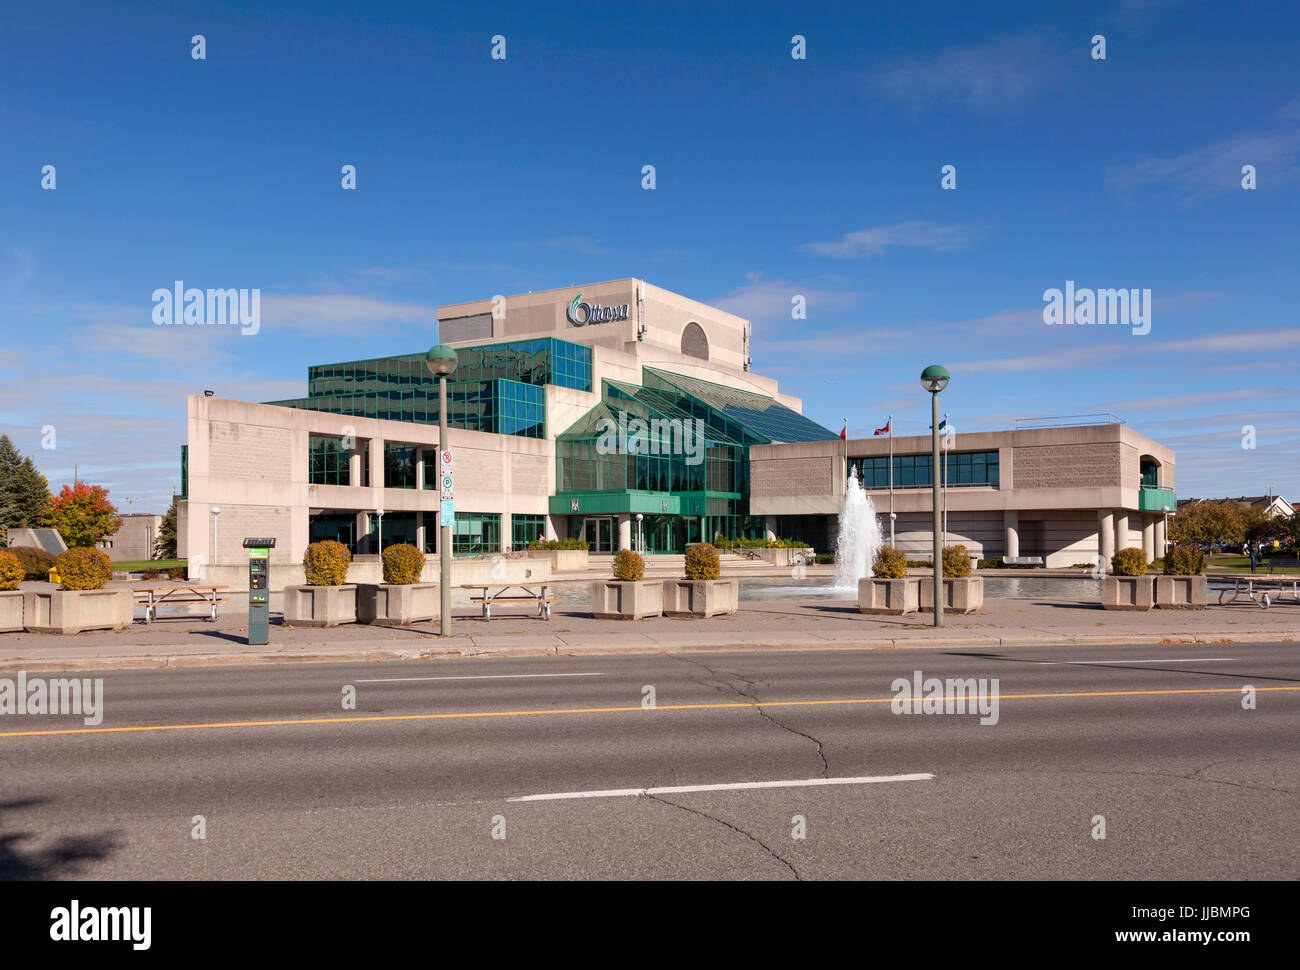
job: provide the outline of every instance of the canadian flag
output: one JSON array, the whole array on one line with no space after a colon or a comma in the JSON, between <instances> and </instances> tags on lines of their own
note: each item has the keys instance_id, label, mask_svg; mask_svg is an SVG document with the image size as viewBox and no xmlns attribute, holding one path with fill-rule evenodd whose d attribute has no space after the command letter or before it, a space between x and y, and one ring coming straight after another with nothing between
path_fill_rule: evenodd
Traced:
<instances>
[{"instance_id":1,"label":"canadian flag","mask_svg":"<svg viewBox=\"0 0 1300 970\"><path fill-rule=\"evenodd\" d=\"M879 436L884 434L888 434L890 429L890 420L888 420L885 426L874 431L874 436Z\"/></svg>"}]
</instances>

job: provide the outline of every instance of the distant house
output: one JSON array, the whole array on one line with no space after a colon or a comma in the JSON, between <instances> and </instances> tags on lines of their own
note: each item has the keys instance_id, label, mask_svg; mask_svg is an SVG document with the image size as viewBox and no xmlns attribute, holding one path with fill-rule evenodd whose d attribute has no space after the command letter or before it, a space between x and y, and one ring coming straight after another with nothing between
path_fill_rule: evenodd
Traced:
<instances>
[{"instance_id":1,"label":"distant house","mask_svg":"<svg viewBox=\"0 0 1300 970\"><path fill-rule=\"evenodd\" d=\"M1198 503L1208 501L1219 503L1231 501L1235 502L1244 509L1264 509L1272 516L1290 518L1295 510L1292 504L1280 495L1264 495L1259 496L1228 498L1204 499L1180 499L1177 504L1177 512L1183 512L1188 506Z\"/></svg>"}]
</instances>

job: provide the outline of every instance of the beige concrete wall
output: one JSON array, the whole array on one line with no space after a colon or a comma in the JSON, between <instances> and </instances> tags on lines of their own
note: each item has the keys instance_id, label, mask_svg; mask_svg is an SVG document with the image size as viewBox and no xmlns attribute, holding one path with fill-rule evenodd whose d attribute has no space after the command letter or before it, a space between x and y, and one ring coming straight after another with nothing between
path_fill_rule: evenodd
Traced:
<instances>
[{"instance_id":1,"label":"beige concrete wall","mask_svg":"<svg viewBox=\"0 0 1300 970\"><path fill-rule=\"evenodd\" d=\"M97 545L115 561L153 559L153 544L163 517L159 514L124 514L122 525L116 533L100 541Z\"/></svg>"},{"instance_id":2,"label":"beige concrete wall","mask_svg":"<svg viewBox=\"0 0 1300 970\"><path fill-rule=\"evenodd\" d=\"M212 563L212 507L217 505L217 563L242 565L247 555L241 543L246 536L276 536L278 543L272 553L272 563L299 563L309 539L309 513L314 510L425 512L428 526L437 520L438 490L381 487L383 443L415 444L425 453L431 482L438 445L438 426L378 420L190 395L189 400L189 498L178 524L181 555ZM447 437L455 455L456 510L501 514L502 544L508 544L511 514L546 515L554 474L554 445L549 441L452 429ZM309 436L315 434L354 437L357 449L370 449L371 486L315 485L308 483Z\"/></svg>"},{"instance_id":3,"label":"beige concrete wall","mask_svg":"<svg viewBox=\"0 0 1300 970\"><path fill-rule=\"evenodd\" d=\"M1138 510L1140 480L1137 459L1147 453L1162 463L1162 476L1173 479L1175 454L1170 450L1120 424L1071 428L969 433L956 436L954 451L999 451L1000 486L953 486L948 489L948 511L1090 509L1106 508ZM889 456L890 443L887 437L756 446L750 449L751 513L756 515L837 514L843 499L846 448L850 457ZM894 489L895 512L923 512L933 504L930 488ZM894 455L930 454L930 436L906 436L893 439ZM878 510L888 511L888 488L869 491Z\"/></svg>"}]
</instances>

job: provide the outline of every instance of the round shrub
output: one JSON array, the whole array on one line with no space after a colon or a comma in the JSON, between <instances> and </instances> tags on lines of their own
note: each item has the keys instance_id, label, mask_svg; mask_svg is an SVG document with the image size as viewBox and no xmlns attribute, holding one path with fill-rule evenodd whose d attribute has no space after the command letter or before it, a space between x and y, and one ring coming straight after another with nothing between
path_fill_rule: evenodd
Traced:
<instances>
[{"instance_id":1,"label":"round shrub","mask_svg":"<svg viewBox=\"0 0 1300 970\"><path fill-rule=\"evenodd\" d=\"M626 582L633 582L643 580L645 569L645 562L643 557L634 551L624 549L618 551L614 558L612 569L615 579Z\"/></svg>"},{"instance_id":2,"label":"round shrub","mask_svg":"<svg viewBox=\"0 0 1300 970\"><path fill-rule=\"evenodd\" d=\"M8 550L0 549L0 591L14 590L18 588L18 584L26 578L26 571L16 555Z\"/></svg>"},{"instance_id":3,"label":"round shrub","mask_svg":"<svg viewBox=\"0 0 1300 970\"><path fill-rule=\"evenodd\" d=\"M351 560L351 554L345 545L333 540L327 540L309 544L306 549L303 562L307 586L339 586L346 582L347 573Z\"/></svg>"},{"instance_id":4,"label":"round shrub","mask_svg":"<svg viewBox=\"0 0 1300 970\"><path fill-rule=\"evenodd\" d=\"M62 588L68 590L99 590L111 579L112 573L111 561L107 554L97 548L89 547L75 547L67 550L57 557L54 564L60 578Z\"/></svg>"},{"instance_id":5,"label":"round shrub","mask_svg":"<svg viewBox=\"0 0 1300 970\"><path fill-rule=\"evenodd\" d=\"M31 547L17 547L7 550L17 557L19 563L25 571L25 579L47 581L50 569L54 566L55 556L42 549Z\"/></svg>"},{"instance_id":6,"label":"round shrub","mask_svg":"<svg viewBox=\"0 0 1300 970\"><path fill-rule=\"evenodd\" d=\"M1123 576L1141 576L1147 572L1147 562L1144 550L1136 547L1130 547L1119 550L1112 559L1112 569L1115 574Z\"/></svg>"},{"instance_id":7,"label":"round shrub","mask_svg":"<svg viewBox=\"0 0 1300 970\"><path fill-rule=\"evenodd\" d=\"M1187 544L1174 546L1166 556L1163 566L1165 575L1175 575L1184 576L1197 575L1201 572L1204 565L1205 554L1198 546Z\"/></svg>"},{"instance_id":8,"label":"round shrub","mask_svg":"<svg viewBox=\"0 0 1300 970\"><path fill-rule=\"evenodd\" d=\"M872 568L873 575L879 578L892 579L898 579L905 578L907 574L907 560L905 554L900 548L885 546L880 549Z\"/></svg>"},{"instance_id":9,"label":"round shrub","mask_svg":"<svg viewBox=\"0 0 1300 970\"><path fill-rule=\"evenodd\" d=\"M944 547L942 554L942 570L944 578L958 578L970 576L970 559L967 547L961 544L950 546Z\"/></svg>"},{"instance_id":10,"label":"round shrub","mask_svg":"<svg viewBox=\"0 0 1300 970\"><path fill-rule=\"evenodd\" d=\"M685 555L685 579L698 581L718 579L720 574L720 558L717 550L713 545L706 543L698 543L687 548Z\"/></svg>"},{"instance_id":11,"label":"round shrub","mask_svg":"<svg viewBox=\"0 0 1300 970\"><path fill-rule=\"evenodd\" d=\"M386 548L382 554L383 576L384 583L395 585L410 585L418 582L425 564L425 557L415 546L408 544L397 544Z\"/></svg>"}]
</instances>

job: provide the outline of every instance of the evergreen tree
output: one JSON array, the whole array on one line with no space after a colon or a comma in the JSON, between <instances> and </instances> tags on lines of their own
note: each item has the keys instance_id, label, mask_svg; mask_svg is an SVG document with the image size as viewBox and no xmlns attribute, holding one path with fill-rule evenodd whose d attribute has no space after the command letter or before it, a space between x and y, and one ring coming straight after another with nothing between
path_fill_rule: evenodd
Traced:
<instances>
[{"instance_id":1,"label":"evergreen tree","mask_svg":"<svg viewBox=\"0 0 1300 970\"><path fill-rule=\"evenodd\" d=\"M177 508L178 498L174 496L167 512L161 521L155 541L153 553L155 559L177 559Z\"/></svg>"},{"instance_id":2,"label":"evergreen tree","mask_svg":"<svg viewBox=\"0 0 1300 970\"><path fill-rule=\"evenodd\" d=\"M39 473L31 457L23 458L7 436L0 435L0 530L15 528L34 528L43 524L52 509L47 480Z\"/></svg>"}]
</instances>

